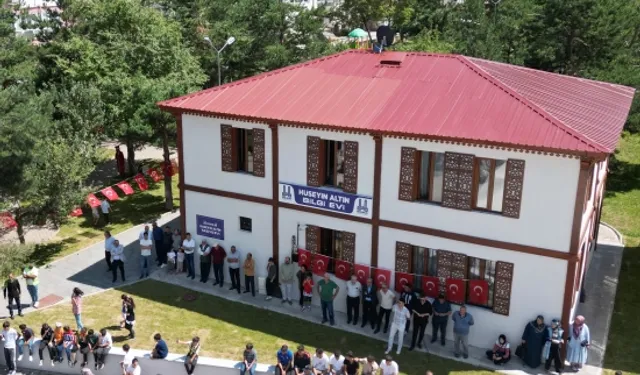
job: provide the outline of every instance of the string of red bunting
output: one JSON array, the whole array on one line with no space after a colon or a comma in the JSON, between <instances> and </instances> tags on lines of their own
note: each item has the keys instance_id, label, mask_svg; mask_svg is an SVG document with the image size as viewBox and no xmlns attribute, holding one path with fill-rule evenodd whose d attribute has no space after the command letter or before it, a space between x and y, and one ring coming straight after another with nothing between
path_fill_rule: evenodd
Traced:
<instances>
[{"instance_id":1,"label":"string of red bunting","mask_svg":"<svg viewBox=\"0 0 640 375\"><path fill-rule=\"evenodd\" d=\"M99 207L101 203L100 199L97 198L95 194L99 193L110 201L116 201L120 199L120 197L114 188L117 186L124 194L126 196L134 194L134 190L130 183L131 179L135 181L140 191L146 191L149 187L147 180L144 173L139 173L134 176L126 179L113 185L105 187L98 192L88 194L86 200L87 204L91 207ZM160 169L153 167L147 169L146 174L148 176L155 182L161 181L164 177L166 175L172 176L176 174L178 169L178 163L176 159L172 159L170 163L161 162ZM69 215L75 217L82 216L83 214L81 207L77 206Z\"/></svg>"},{"instance_id":2,"label":"string of red bunting","mask_svg":"<svg viewBox=\"0 0 640 375\"><path fill-rule=\"evenodd\" d=\"M437 298L439 294L444 291L447 300L453 303L462 304L466 301L472 304L487 305L489 286L487 281L474 279L444 278L400 272L350 262L311 252L304 249L298 249L298 265L304 265L316 275L321 276L325 274L331 261L335 262L334 272L335 276L343 280L349 280L352 274L357 276L359 282L364 286L368 278L372 277L376 286L380 289L382 282L390 287L392 272L395 276L395 288L396 292L402 292L404 285L409 284L414 288L421 289L428 297ZM421 285L415 285L414 281L418 281L417 277L421 278ZM469 291L467 299L467 290Z\"/></svg>"}]
</instances>

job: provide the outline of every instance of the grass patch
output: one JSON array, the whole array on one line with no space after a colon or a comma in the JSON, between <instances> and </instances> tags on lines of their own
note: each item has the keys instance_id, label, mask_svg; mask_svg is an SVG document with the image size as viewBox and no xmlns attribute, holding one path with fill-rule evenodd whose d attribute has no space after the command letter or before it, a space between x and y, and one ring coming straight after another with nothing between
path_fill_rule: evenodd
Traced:
<instances>
[{"instance_id":1,"label":"grass patch","mask_svg":"<svg viewBox=\"0 0 640 375\"><path fill-rule=\"evenodd\" d=\"M630 134L626 133L621 140L618 150L612 159L607 185L607 191L604 202L602 220L614 226L623 234L625 241L625 247L617 289L617 293L608 341L604 364L606 375L612 375L617 369L627 373L640 374L640 348L633 333L640 327L640 316L638 312L640 308L640 275L638 271L640 267L640 134Z\"/></svg>"},{"instance_id":2,"label":"grass patch","mask_svg":"<svg viewBox=\"0 0 640 375\"><path fill-rule=\"evenodd\" d=\"M157 281L148 280L115 290L84 298L83 324L90 328L117 327L120 318L119 307L120 296L123 292L134 296L136 303L136 340L130 341L126 340L127 330L113 331L114 341L121 345L126 341L135 348L150 351L154 344L152 338L155 332L160 332L168 343L170 352L179 353L185 352L185 346L174 344L177 339L185 340L195 335L199 335L203 343L201 351L204 356L240 360L245 343L252 342L259 354L261 363L275 363L275 353L284 342L292 348L302 343L311 352L317 347L329 350L340 349L344 352L351 349L358 356L375 355L379 360L383 355L385 343L378 340L328 327L310 323L304 320L261 309ZM405 349L397 358L402 374L422 374L428 369L437 374L485 375L493 372L454 361L423 353L410 352ZM32 327L38 327L44 322L52 323L58 321L71 325L75 324L68 303L31 314L16 320L15 325L25 322ZM195 294L197 298L190 302L182 300L186 293Z\"/></svg>"}]
</instances>

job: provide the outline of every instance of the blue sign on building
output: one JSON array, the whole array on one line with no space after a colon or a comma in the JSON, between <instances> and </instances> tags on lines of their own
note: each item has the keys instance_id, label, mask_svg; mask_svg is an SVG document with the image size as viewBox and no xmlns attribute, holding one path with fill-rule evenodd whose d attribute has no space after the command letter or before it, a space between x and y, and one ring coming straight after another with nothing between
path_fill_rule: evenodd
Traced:
<instances>
[{"instance_id":1,"label":"blue sign on building","mask_svg":"<svg viewBox=\"0 0 640 375\"><path fill-rule=\"evenodd\" d=\"M328 188L318 188L285 183L280 183L280 201L293 204L323 209L346 214L370 218L371 217L372 199L369 197L346 193Z\"/></svg>"},{"instance_id":2,"label":"blue sign on building","mask_svg":"<svg viewBox=\"0 0 640 375\"><path fill-rule=\"evenodd\" d=\"M204 236L221 240L224 240L224 220L209 217L201 215L196 215L197 235Z\"/></svg>"}]
</instances>

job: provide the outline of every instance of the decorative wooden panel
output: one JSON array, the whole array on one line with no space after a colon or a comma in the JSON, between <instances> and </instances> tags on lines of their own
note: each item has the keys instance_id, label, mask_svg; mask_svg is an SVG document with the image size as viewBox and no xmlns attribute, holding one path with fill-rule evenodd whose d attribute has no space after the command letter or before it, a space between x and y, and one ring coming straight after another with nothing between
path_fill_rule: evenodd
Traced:
<instances>
[{"instance_id":1,"label":"decorative wooden panel","mask_svg":"<svg viewBox=\"0 0 640 375\"><path fill-rule=\"evenodd\" d=\"M474 161L474 155L446 152L445 155L444 176L442 206L465 210L472 210L473 183Z\"/></svg>"},{"instance_id":2,"label":"decorative wooden panel","mask_svg":"<svg viewBox=\"0 0 640 375\"><path fill-rule=\"evenodd\" d=\"M451 277L452 269L452 253L448 251L444 250L437 250L437 277L446 279ZM445 283L440 283L443 284Z\"/></svg>"},{"instance_id":3,"label":"decorative wooden panel","mask_svg":"<svg viewBox=\"0 0 640 375\"><path fill-rule=\"evenodd\" d=\"M253 175L260 177L265 177L265 130L260 128L253 128Z\"/></svg>"},{"instance_id":4,"label":"decorative wooden panel","mask_svg":"<svg viewBox=\"0 0 640 375\"><path fill-rule=\"evenodd\" d=\"M342 232L343 244L343 255L342 260L352 263L354 263L355 255L355 241L356 237L355 233L349 232Z\"/></svg>"},{"instance_id":5,"label":"decorative wooden panel","mask_svg":"<svg viewBox=\"0 0 640 375\"><path fill-rule=\"evenodd\" d=\"M451 256L452 261L451 264L451 278L460 279L467 279L467 256L464 254L456 253L452 253Z\"/></svg>"},{"instance_id":6,"label":"decorative wooden panel","mask_svg":"<svg viewBox=\"0 0 640 375\"><path fill-rule=\"evenodd\" d=\"M321 154L322 142L319 137L311 136L307 136L307 186L319 186L322 184L321 167L321 161L322 163Z\"/></svg>"},{"instance_id":7,"label":"decorative wooden panel","mask_svg":"<svg viewBox=\"0 0 640 375\"><path fill-rule=\"evenodd\" d=\"M237 166L234 168L235 153L234 130L232 126L228 125L221 125L221 149L222 171L233 172L237 171Z\"/></svg>"},{"instance_id":8,"label":"decorative wooden panel","mask_svg":"<svg viewBox=\"0 0 640 375\"><path fill-rule=\"evenodd\" d=\"M523 186L525 164L525 160L508 159L507 161L504 191L503 198L503 215L508 217L519 218Z\"/></svg>"},{"instance_id":9,"label":"decorative wooden panel","mask_svg":"<svg viewBox=\"0 0 640 375\"><path fill-rule=\"evenodd\" d=\"M305 247L309 252L314 253L318 253L320 250L320 232L321 228L319 227L308 225L306 228L306 240Z\"/></svg>"},{"instance_id":10,"label":"decorative wooden panel","mask_svg":"<svg viewBox=\"0 0 640 375\"><path fill-rule=\"evenodd\" d=\"M344 160L344 181L343 190L346 192L355 194L357 193L358 177L358 142L350 141L345 141L344 144L345 153Z\"/></svg>"},{"instance_id":11,"label":"decorative wooden panel","mask_svg":"<svg viewBox=\"0 0 640 375\"><path fill-rule=\"evenodd\" d=\"M396 242L395 261L395 271L397 272L410 273L411 271L410 267L411 263L411 259L412 247L410 244L401 242Z\"/></svg>"},{"instance_id":12,"label":"decorative wooden panel","mask_svg":"<svg viewBox=\"0 0 640 375\"><path fill-rule=\"evenodd\" d=\"M417 196L417 189L418 183L416 174L416 170L418 163L418 153L415 148L402 147L401 152L400 170L399 189L399 200L410 201L416 200Z\"/></svg>"},{"instance_id":13,"label":"decorative wooden panel","mask_svg":"<svg viewBox=\"0 0 640 375\"><path fill-rule=\"evenodd\" d=\"M495 270L494 300L493 303L493 312L504 315L509 315L510 308L510 304L514 266L512 263L502 262L497 262Z\"/></svg>"}]
</instances>

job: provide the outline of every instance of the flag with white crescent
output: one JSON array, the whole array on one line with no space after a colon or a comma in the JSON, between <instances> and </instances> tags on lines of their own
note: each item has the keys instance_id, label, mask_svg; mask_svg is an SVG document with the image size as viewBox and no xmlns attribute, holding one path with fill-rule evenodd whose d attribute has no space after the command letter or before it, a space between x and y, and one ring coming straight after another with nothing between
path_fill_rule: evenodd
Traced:
<instances>
[{"instance_id":1,"label":"flag with white crescent","mask_svg":"<svg viewBox=\"0 0 640 375\"><path fill-rule=\"evenodd\" d=\"M159 171L155 168L149 168L147 172L154 182L159 182L163 177Z\"/></svg>"},{"instance_id":2,"label":"flag with white crescent","mask_svg":"<svg viewBox=\"0 0 640 375\"><path fill-rule=\"evenodd\" d=\"M115 190L111 187L110 186L105 188L100 191L102 195L106 197L109 201L115 201L119 199L119 197Z\"/></svg>"},{"instance_id":3,"label":"flag with white crescent","mask_svg":"<svg viewBox=\"0 0 640 375\"><path fill-rule=\"evenodd\" d=\"M173 166L171 163L167 163L163 161L161 164L161 168L163 172L164 175L167 175L171 177L175 174Z\"/></svg>"},{"instance_id":4,"label":"flag with white crescent","mask_svg":"<svg viewBox=\"0 0 640 375\"><path fill-rule=\"evenodd\" d=\"M463 304L465 300L465 281L462 279L446 279L446 299L450 302L458 304Z\"/></svg>"},{"instance_id":5,"label":"flag with white crescent","mask_svg":"<svg viewBox=\"0 0 640 375\"><path fill-rule=\"evenodd\" d=\"M300 266L304 265L308 271L309 269L310 271L311 261L311 252L307 250L303 249L298 249L298 262L299 266Z\"/></svg>"},{"instance_id":6,"label":"flag with white crescent","mask_svg":"<svg viewBox=\"0 0 640 375\"><path fill-rule=\"evenodd\" d=\"M142 192L148 189L148 183L146 179L143 174L140 173L135 176L134 175L134 179L138 185L138 186Z\"/></svg>"},{"instance_id":7,"label":"flag with white crescent","mask_svg":"<svg viewBox=\"0 0 640 375\"><path fill-rule=\"evenodd\" d=\"M83 211L82 211L81 207L76 207L70 212L69 216L74 217L79 217L83 215Z\"/></svg>"},{"instance_id":8,"label":"flag with white crescent","mask_svg":"<svg viewBox=\"0 0 640 375\"><path fill-rule=\"evenodd\" d=\"M486 305L488 301L488 282L484 280L469 280L469 297L468 302L471 304L482 305Z\"/></svg>"},{"instance_id":9,"label":"flag with white crescent","mask_svg":"<svg viewBox=\"0 0 640 375\"><path fill-rule=\"evenodd\" d=\"M433 298L437 298L439 294L440 281L438 277L432 276L422 276L422 289L426 296Z\"/></svg>"},{"instance_id":10,"label":"flag with white crescent","mask_svg":"<svg viewBox=\"0 0 640 375\"><path fill-rule=\"evenodd\" d=\"M312 272L317 275L319 276L323 276L326 272L330 261L330 257L323 255L318 254L314 254L313 256L312 263Z\"/></svg>"},{"instance_id":11,"label":"flag with white crescent","mask_svg":"<svg viewBox=\"0 0 640 375\"><path fill-rule=\"evenodd\" d=\"M381 288L381 284L384 283L388 286L390 286L391 272L390 270L380 269L375 269L374 272L374 282L377 288Z\"/></svg>"},{"instance_id":12,"label":"flag with white crescent","mask_svg":"<svg viewBox=\"0 0 640 375\"><path fill-rule=\"evenodd\" d=\"M367 265L355 264L353 265L354 269L354 274L356 274L358 280L363 286L366 285L367 280L370 276L370 267Z\"/></svg>"},{"instance_id":13,"label":"flag with white crescent","mask_svg":"<svg viewBox=\"0 0 640 375\"><path fill-rule=\"evenodd\" d=\"M134 193L134 191L131 185L126 181L122 181L116 184L116 186L117 186L123 191L125 195L130 195Z\"/></svg>"},{"instance_id":14,"label":"flag with white crescent","mask_svg":"<svg viewBox=\"0 0 640 375\"><path fill-rule=\"evenodd\" d=\"M415 275L407 273L397 272L395 274L395 290L399 293L403 292L403 287L405 284L409 284L413 285L414 277L414 276Z\"/></svg>"},{"instance_id":15,"label":"flag with white crescent","mask_svg":"<svg viewBox=\"0 0 640 375\"><path fill-rule=\"evenodd\" d=\"M87 197L87 202L92 208L95 207L99 207L101 203L101 202L93 193L89 193Z\"/></svg>"},{"instance_id":16,"label":"flag with white crescent","mask_svg":"<svg viewBox=\"0 0 640 375\"><path fill-rule=\"evenodd\" d=\"M351 263L348 262L343 260L337 260L336 258L335 263L335 274L337 278L344 280L349 280L351 276Z\"/></svg>"}]
</instances>

